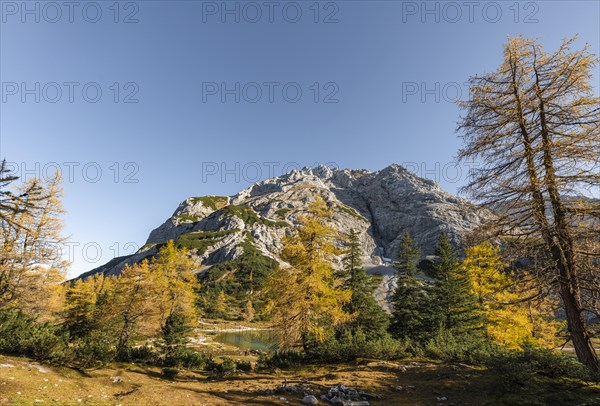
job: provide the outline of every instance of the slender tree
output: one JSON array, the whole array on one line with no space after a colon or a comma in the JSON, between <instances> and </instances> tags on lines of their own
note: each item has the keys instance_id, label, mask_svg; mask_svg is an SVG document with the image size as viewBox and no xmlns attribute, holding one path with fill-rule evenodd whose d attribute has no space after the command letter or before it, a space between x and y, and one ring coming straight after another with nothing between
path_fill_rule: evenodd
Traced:
<instances>
[{"instance_id":1,"label":"slender tree","mask_svg":"<svg viewBox=\"0 0 600 406\"><path fill-rule=\"evenodd\" d=\"M597 236L600 231L600 206L596 200L584 197L599 186L600 126L600 99L593 94L592 72L599 62L586 45L582 50L572 50L575 39L566 40L555 52L548 53L535 41L518 37L510 39L504 50L504 59L497 71L470 79L471 90L469 99L459 104L465 112L457 129L462 132L464 146L458 154L461 160L478 160L482 165L472 172L470 181L463 190L480 202L502 214L496 221L500 233L544 246L549 265L540 270L539 276L555 285L562 300L571 337L578 359L594 371L600 371L600 365L591 341L591 334L584 315L584 303L597 295L600 285L592 264L600 255Z\"/></svg>"},{"instance_id":2,"label":"slender tree","mask_svg":"<svg viewBox=\"0 0 600 406\"><path fill-rule=\"evenodd\" d=\"M244 318L247 322L251 322L254 319L255 315L255 309L254 309L252 301L249 299L246 303L245 307Z\"/></svg>"},{"instance_id":3,"label":"slender tree","mask_svg":"<svg viewBox=\"0 0 600 406\"><path fill-rule=\"evenodd\" d=\"M227 319L228 317L228 301L227 296L223 290L219 290L215 300L214 309L215 314L220 318Z\"/></svg>"},{"instance_id":4,"label":"slender tree","mask_svg":"<svg viewBox=\"0 0 600 406\"><path fill-rule=\"evenodd\" d=\"M462 268L455 251L446 234L441 232L436 253L437 258L433 266L435 285L435 307L439 314L441 325L448 331L457 335L473 333L479 331L483 328L483 310L477 299L467 272Z\"/></svg>"},{"instance_id":5,"label":"slender tree","mask_svg":"<svg viewBox=\"0 0 600 406\"><path fill-rule=\"evenodd\" d=\"M10 189L13 182L19 179L8 167L5 158L0 163L0 221L4 227L10 226L11 227L21 228L24 226L18 221L14 217L28 212L37 207L37 203L44 199L46 195L43 192L43 188L39 179L35 178L25 184L28 186L16 191Z\"/></svg>"},{"instance_id":6,"label":"slender tree","mask_svg":"<svg viewBox=\"0 0 600 406\"><path fill-rule=\"evenodd\" d=\"M187 249L175 247L174 241L170 241L160 249L156 257L150 265L153 289L155 293L160 326L164 326L168 317L175 312L182 316L187 317L190 324L195 325L197 317L196 296L195 292L198 287L198 279L194 272L197 265L188 255Z\"/></svg>"},{"instance_id":7,"label":"slender tree","mask_svg":"<svg viewBox=\"0 0 600 406\"><path fill-rule=\"evenodd\" d=\"M178 366L181 362L177 354L180 351L185 348L190 339L189 338L193 330L193 325L188 315L177 310L174 310L167 318L161 329L162 333L161 341L160 345L161 351L165 356L165 361L168 366Z\"/></svg>"},{"instance_id":8,"label":"slender tree","mask_svg":"<svg viewBox=\"0 0 600 406\"><path fill-rule=\"evenodd\" d=\"M126 359L133 342L137 339L156 337L158 330L158 314L155 304L151 272L148 261L144 260L139 264L127 265L116 279L111 299L112 309L111 313L116 325L117 347L117 356Z\"/></svg>"},{"instance_id":9,"label":"slender tree","mask_svg":"<svg viewBox=\"0 0 600 406\"><path fill-rule=\"evenodd\" d=\"M389 330L394 338L408 338L419 342L424 340L435 328L435 310L432 306L431 290L428 285L417 277L418 267L418 261L420 257L420 250L409 234L405 232L400 245L397 261L397 283L391 298L392 316Z\"/></svg>"},{"instance_id":10,"label":"slender tree","mask_svg":"<svg viewBox=\"0 0 600 406\"><path fill-rule=\"evenodd\" d=\"M79 279L72 282L67 290L64 309L64 326L72 338L82 338L90 335L93 330L101 329L108 330L108 324L112 322L114 314L108 305L113 303L109 300L105 300L111 295L115 280L102 274L98 274L84 279Z\"/></svg>"},{"instance_id":11,"label":"slender tree","mask_svg":"<svg viewBox=\"0 0 600 406\"><path fill-rule=\"evenodd\" d=\"M325 222L331 217L331 210L319 195L309 209L309 215L301 218L300 225L294 234L285 238L281 256L290 266L273 275L267 285L267 294L272 298L265 311L272 316L272 321L280 349L291 349L301 344L305 352L313 342L321 342L334 333L334 327L347 321L349 316L342 307L350 300L351 292L335 285L335 275L331 261L337 250L332 241L338 237L336 231Z\"/></svg>"},{"instance_id":12,"label":"slender tree","mask_svg":"<svg viewBox=\"0 0 600 406\"><path fill-rule=\"evenodd\" d=\"M0 262L0 309L15 308L32 316L46 316L55 311L62 301L62 291L60 283L64 281L65 273L68 263L61 257L61 244L66 240L62 235L62 222L60 217L63 212L61 202L62 192L60 176L57 174L43 182L34 178L14 188L14 193L6 191L3 197L5 203L0 203L0 239L1 243Z\"/></svg>"},{"instance_id":13,"label":"slender tree","mask_svg":"<svg viewBox=\"0 0 600 406\"><path fill-rule=\"evenodd\" d=\"M517 281L506 272L507 265L503 261L500 255L500 248L486 242L466 248L466 257L462 262L462 267L466 272L471 282L475 296L485 315L484 322L484 330L488 339L508 348L520 348L525 341L533 339L533 322L528 311L526 302L515 287Z\"/></svg>"},{"instance_id":14,"label":"slender tree","mask_svg":"<svg viewBox=\"0 0 600 406\"><path fill-rule=\"evenodd\" d=\"M343 308L352 316L352 321L349 322L350 329L354 332L359 330L365 333L369 337L381 337L385 335L389 322L389 318L385 312L378 304L374 296L377 286L372 277L367 274L362 264L362 252L358 234L353 230L351 230L345 241L345 251L343 259L343 268L342 277L344 282L343 287L351 292L351 299Z\"/></svg>"}]
</instances>

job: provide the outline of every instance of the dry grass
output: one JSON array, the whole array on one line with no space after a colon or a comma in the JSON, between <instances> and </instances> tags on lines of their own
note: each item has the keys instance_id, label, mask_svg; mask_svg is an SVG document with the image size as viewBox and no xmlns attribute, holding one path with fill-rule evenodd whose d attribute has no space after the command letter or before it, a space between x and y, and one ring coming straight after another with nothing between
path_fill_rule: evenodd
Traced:
<instances>
[{"instance_id":1,"label":"dry grass","mask_svg":"<svg viewBox=\"0 0 600 406\"><path fill-rule=\"evenodd\" d=\"M309 366L294 370L269 373L246 373L224 380L210 379L206 373L186 372L173 381L162 379L159 369L129 364L117 364L106 368L83 372L71 369L43 366L24 358L0 356L0 404L83 405L269 405L301 404L303 392L268 392L287 382L288 386L301 384L318 394L325 389L338 383L381 396L381 400L371 401L371 405L436 405L438 396L448 397L444 405L522 404L539 405L547 404L558 405L600 404L600 385L586 386L579 382L551 381L536 381L530 387L505 390L491 371L460 365L439 365L430 363L366 361L355 365ZM114 377L120 377L121 382L113 383Z\"/></svg>"}]
</instances>

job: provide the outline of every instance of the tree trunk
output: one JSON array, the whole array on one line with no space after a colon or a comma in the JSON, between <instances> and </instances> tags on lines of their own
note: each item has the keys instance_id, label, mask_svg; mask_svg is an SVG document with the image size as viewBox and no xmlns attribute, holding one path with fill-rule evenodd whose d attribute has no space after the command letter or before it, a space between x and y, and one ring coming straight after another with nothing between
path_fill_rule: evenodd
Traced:
<instances>
[{"instance_id":1,"label":"tree trunk","mask_svg":"<svg viewBox=\"0 0 600 406\"><path fill-rule=\"evenodd\" d=\"M566 268L559 264L560 278L559 277L560 292L566 314L569 331L578 360L595 372L600 371L599 361L592 344L583 316L583 312L579 296L576 291L572 288L572 280Z\"/></svg>"},{"instance_id":2,"label":"tree trunk","mask_svg":"<svg viewBox=\"0 0 600 406\"><path fill-rule=\"evenodd\" d=\"M545 173L545 183L552 209L554 224L554 238L550 239L550 248L552 256L558 267L560 291L566 314L569 330L578 360L595 372L600 372L600 365L591 341L590 335L583 316L574 249L574 242L569 228L569 224L556 180L552 144L546 113L546 105L540 83L540 79L536 63L537 59L534 47L535 94L539 104L539 108L543 156L543 162Z\"/></svg>"}]
</instances>

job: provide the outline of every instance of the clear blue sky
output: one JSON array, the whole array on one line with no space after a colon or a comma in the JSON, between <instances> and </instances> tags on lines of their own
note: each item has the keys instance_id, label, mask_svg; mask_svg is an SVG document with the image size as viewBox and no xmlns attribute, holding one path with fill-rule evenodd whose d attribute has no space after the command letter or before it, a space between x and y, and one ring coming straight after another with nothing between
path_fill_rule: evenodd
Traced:
<instances>
[{"instance_id":1,"label":"clear blue sky","mask_svg":"<svg viewBox=\"0 0 600 406\"><path fill-rule=\"evenodd\" d=\"M343 167L377 170L395 162L402 163L420 174L439 181L451 193L465 180L451 166L460 142L453 133L459 112L452 102L468 76L495 69L500 62L503 43L508 35L538 37L551 50L565 37L580 33L581 43L588 42L595 54L599 52L600 10L599 1L475 2L470 10L467 2L338 1L334 2L256 2L145 1L117 3L112 1L74 2L70 9L61 2L1 1L0 71L2 86L0 155L19 166L21 175L42 174L58 164L65 176L65 231L75 244L71 277L102 264L115 255L132 252L129 242L142 246L150 230L164 221L185 197L210 194L231 195L256 180L292 167L328 163ZM88 243L87 261L81 250ZM103 251L96 261L95 246ZM293 103L299 88L303 94ZM103 94L94 102L98 88Z\"/></svg>"}]
</instances>

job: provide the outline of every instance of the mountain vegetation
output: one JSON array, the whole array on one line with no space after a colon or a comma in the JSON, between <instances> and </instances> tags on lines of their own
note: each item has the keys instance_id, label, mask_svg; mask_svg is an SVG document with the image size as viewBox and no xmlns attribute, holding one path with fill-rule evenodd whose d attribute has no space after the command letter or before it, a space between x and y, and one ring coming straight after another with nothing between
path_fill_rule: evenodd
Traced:
<instances>
[{"instance_id":1,"label":"mountain vegetation","mask_svg":"<svg viewBox=\"0 0 600 406\"><path fill-rule=\"evenodd\" d=\"M160 369L163 379L175 379L187 370L204 371L215 381L258 368L265 373L309 365L342 363L428 361L489 373L509 392L535 387L539 382L586 385L598 379L600 368L593 341L597 326L600 286L598 272L600 208L597 200L582 197L585 191L598 185L598 147L600 143L600 99L592 94L591 73L598 60L587 49L573 50L573 40L566 40L556 52L546 52L537 42L518 37L509 40L498 70L472 79L469 99L461 103L464 113L459 126L464 142L460 158L482 160L463 190L487 209L443 192L438 186L395 165L378 172L335 170L322 167L299 171L258 183L232 197L209 196L186 199L163 225L151 232L146 245L133 255L119 258L74 280L64 280L68 264L52 249L66 241L62 233L61 177L21 182L0 164L0 227L2 250L0 261L0 353L27 357L53 365L89 370L124 362ZM269 331L273 346L251 362L204 350L198 342L210 335L201 325L232 320ZM574 347L574 357L558 349L568 343Z\"/></svg>"}]
</instances>

